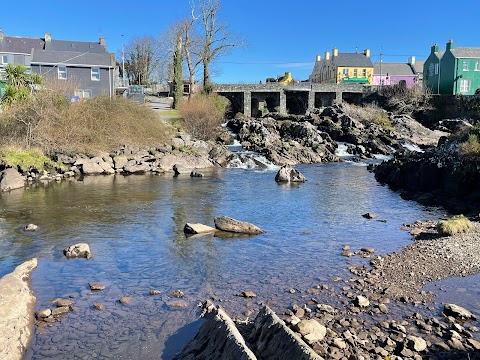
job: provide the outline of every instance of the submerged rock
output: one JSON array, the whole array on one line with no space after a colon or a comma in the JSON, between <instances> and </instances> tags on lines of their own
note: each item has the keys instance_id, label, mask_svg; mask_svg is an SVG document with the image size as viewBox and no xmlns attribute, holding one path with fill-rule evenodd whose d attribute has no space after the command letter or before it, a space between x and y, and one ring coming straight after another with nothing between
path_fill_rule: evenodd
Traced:
<instances>
[{"instance_id":1,"label":"submerged rock","mask_svg":"<svg viewBox=\"0 0 480 360\"><path fill-rule=\"evenodd\" d=\"M266 232L255 225L250 223L237 220L226 216L214 218L214 222L217 229L228 232L239 233L253 235L265 233Z\"/></svg>"},{"instance_id":2,"label":"submerged rock","mask_svg":"<svg viewBox=\"0 0 480 360\"><path fill-rule=\"evenodd\" d=\"M206 225L195 223L187 223L184 227L184 233L192 235L197 234L203 234L212 233L218 230L214 228Z\"/></svg>"}]
</instances>

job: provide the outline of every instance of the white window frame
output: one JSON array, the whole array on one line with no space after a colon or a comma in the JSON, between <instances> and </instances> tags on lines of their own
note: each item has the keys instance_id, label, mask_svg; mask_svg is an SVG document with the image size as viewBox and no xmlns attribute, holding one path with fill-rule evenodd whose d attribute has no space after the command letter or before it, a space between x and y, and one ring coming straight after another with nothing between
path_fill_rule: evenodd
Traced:
<instances>
[{"instance_id":1,"label":"white window frame","mask_svg":"<svg viewBox=\"0 0 480 360\"><path fill-rule=\"evenodd\" d=\"M460 92L462 93L466 93L470 91L471 82L470 79L460 79Z\"/></svg>"},{"instance_id":2,"label":"white window frame","mask_svg":"<svg viewBox=\"0 0 480 360\"><path fill-rule=\"evenodd\" d=\"M5 65L9 64L8 63L9 58L8 55L1 55L0 58L0 64Z\"/></svg>"},{"instance_id":3,"label":"white window frame","mask_svg":"<svg viewBox=\"0 0 480 360\"><path fill-rule=\"evenodd\" d=\"M439 71L439 63L435 63L435 67L434 74L437 75L438 75Z\"/></svg>"},{"instance_id":4,"label":"white window frame","mask_svg":"<svg viewBox=\"0 0 480 360\"><path fill-rule=\"evenodd\" d=\"M58 79L63 80L67 80L68 76L67 67L65 66L58 66L58 70L57 71L58 75Z\"/></svg>"},{"instance_id":5,"label":"white window frame","mask_svg":"<svg viewBox=\"0 0 480 360\"><path fill-rule=\"evenodd\" d=\"M358 76L358 69L356 68L354 68L353 75L354 78L357 78Z\"/></svg>"},{"instance_id":6,"label":"white window frame","mask_svg":"<svg viewBox=\"0 0 480 360\"><path fill-rule=\"evenodd\" d=\"M100 81L100 68L98 67L92 67L91 70L91 80L94 81Z\"/></svg>"},{"instance_id":7,"label":"white window frame","mask_svg":"<svg viewBox=\"0 0 480 360\"><path fill-rule=\"evenodd\" d=\"M348 77L349 76L348 72L348 68L344 68L342 72L344 76L344 77Z\"/></svg>"},{"instance_id":8,"label":"white window frame","mask_svg":"<svg viewBox=\"0 0 480 360\"><path fill-rule=\"evenodd\" d=\"M480 61L476 61L475 66L475 71L480 71Z\"/></svg>"},{"instance_id":9,"label":"white window frame","mask_svg":"<svg viewBox=\"0 0 480 360\"><path fill-rule=\"evenodd\" d=\"M468 65L468 61L463 61L463 71L469 71Z\"/></svg>"},{"instance_id":10,"label":"white window frame","mask_svg":"<svg viewBox=\"0 0 480 360\"><path fill-rule=\"evenodd\" d=\"M366 78L367 76L367 69L362 69L362 77Z\"/></svg>"}]
</instances>

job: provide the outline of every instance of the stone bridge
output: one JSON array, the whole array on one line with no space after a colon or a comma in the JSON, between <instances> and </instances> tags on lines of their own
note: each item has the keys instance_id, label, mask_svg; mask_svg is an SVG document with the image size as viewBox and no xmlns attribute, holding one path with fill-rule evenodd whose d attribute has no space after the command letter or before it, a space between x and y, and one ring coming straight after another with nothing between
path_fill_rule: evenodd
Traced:
<instances>
[{"instance_id":1,"label":"stone bridge","mask_svg":"<svg viewBox=\"0 0 480 360\"><path fill-rule=\"evenodd\" d=\"M359 84L325 84L302 82L286 86L277 83L255 84L216 84L214 90L216 93L229 99L232 105L232 113L241 112L247 116L258 117L265 108L270 112L278 112L282 114L295 114L299 115L308 113L313 109L331 105L334 103L344 101L351 103L359 103L364 96L370 93L369 88Z\"/></svg>"}]
</instances>

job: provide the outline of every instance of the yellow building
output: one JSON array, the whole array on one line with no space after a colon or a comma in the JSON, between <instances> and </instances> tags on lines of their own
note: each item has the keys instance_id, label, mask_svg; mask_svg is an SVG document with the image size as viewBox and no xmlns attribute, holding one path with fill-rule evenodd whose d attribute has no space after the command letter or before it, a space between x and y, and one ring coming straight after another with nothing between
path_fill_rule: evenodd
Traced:
<instances>
[{"instance_id":1,"label":"yellow building","mask_svg":"<svg viewBox=\"0 0 480 360\"><path fill-rule=\"evenodd\" d=\"M310 82L338 84L342 83L355 83L368 85L372 85L373 81L374 68L370 56L370 50L366 49L363 53L339 53L337 48L334 48L331 53L327 51L323 60L318 54L317 56L313 71L309 78Z\"/></svg>"}]
</instances>

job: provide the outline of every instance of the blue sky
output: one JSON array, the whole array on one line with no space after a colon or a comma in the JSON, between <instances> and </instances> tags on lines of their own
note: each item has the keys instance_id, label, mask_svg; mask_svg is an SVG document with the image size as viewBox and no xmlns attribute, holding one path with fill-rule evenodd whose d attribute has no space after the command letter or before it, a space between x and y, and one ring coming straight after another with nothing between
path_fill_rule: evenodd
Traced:
<instances>
[{"instance_id":1,"label":"blue sky","mask_svg":"<svg viewBox=\"0 0 480 360\"><path fill-rule=\"evenodd\" d=\"M460 3L441 1L376 1L268 0L221 0L220 20L229 26L230 31L246 39L249 47L233 50L230 55L220 58L217 62L213 76L214 82L225 83L234 82L255 83L290 71L296 80L307 79L312 70L315 56L336 47L342 52L362 52L366 47L370 49L373 62L379 61L382 52L384 62L406 62L410 55L425 60L433 44L437 42L442 50L450 37L458 47L480 47L480 38L478 29L480 10L480 0L464 0ZM130 1L118 0L109 2L85 0L81 1L62 1L52 0L39 6L37 2L26 0L19 9L17 2L4 1L0 7L0 27L7 36L43 37L47 31L56 39L90 41L96 41L100 35L106 37L108 51L118 54L122 46L122 33L126 44L131 38L146 35L159 36L169 25L182 18L189 16L189 0Z\"/></svg>"}]
</instances>

